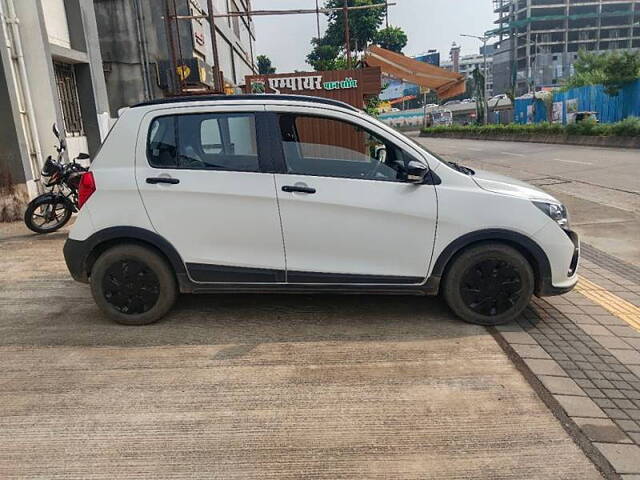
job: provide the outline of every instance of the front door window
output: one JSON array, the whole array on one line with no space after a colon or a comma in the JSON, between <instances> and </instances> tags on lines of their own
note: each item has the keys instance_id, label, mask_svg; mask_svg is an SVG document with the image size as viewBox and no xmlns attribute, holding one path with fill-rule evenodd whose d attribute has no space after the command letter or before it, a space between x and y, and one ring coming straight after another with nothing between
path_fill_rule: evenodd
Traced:
<instances>
[{"instance_id":1,"label":"front door window","mask_svg":"<svg viewBox=\"0 0 640 480\"><path fill-rule=\"evenodd\" d=\"M353 124L330 118L289 114L280 115L280 125L286 170L289 174L401 182L405 179L405 165L410 159L402 150L373 133Z\"/></svg>"}]
</instances>

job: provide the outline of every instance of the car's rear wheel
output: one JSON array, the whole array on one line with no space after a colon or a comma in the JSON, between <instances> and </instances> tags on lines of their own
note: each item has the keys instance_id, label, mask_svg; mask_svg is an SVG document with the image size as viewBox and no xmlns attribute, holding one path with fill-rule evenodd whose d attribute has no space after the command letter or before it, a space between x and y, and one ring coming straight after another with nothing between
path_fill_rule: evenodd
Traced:
<instances>
[{"instance_id":1,"label":"car's rear wheel","mask_svg":"<svg viewBox=\"0 0 640 480\"><path fill-rule=\"evenodd\" d=\"M171 309L177 297L177 287L174 274L170 266L162 257L152 250L139 245L127 244L111 248L100 255L93 266L90 278L91 289L95 302L110 318L119 323L127 325L145 325L158 321Z\"/></svg>"},{"instance_id":2,"label":"car's rear wheel","mask_svg":"<svg viewBox=\"0 0 640 480\"><path fill-rule=\"evenodd\" d=\"M485 243L467 249L455 258L444 279L444 296L451 309L463 320L471 323L489 326L507 323L518 317L530 302L534 289L534 273L527 259L515 249L506 245L494 243Z\"/></svg>"}]
</instances>

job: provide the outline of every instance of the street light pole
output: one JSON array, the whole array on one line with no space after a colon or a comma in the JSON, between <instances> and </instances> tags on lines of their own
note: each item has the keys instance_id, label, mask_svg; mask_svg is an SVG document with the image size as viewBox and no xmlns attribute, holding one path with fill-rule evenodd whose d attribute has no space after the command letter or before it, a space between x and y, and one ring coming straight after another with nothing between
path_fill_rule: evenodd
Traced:
<instances>
[{"instance_id":1,"label":"street light pole","mask_svg":"<svg viewBox=\"0 0 640 480\"><path fill-rule=\"evenodd\" d=\"M485 125L488 124L489 115L488 92L488 75L487 52L487 43L490 37L483 36L483 37L472 35L465 34L461 34L462 37L466 37L473 38L480 40L483 44L483 63L484 85L483 91L484 101L484 115L483 122Z\"/></svg>"}]
</instances>

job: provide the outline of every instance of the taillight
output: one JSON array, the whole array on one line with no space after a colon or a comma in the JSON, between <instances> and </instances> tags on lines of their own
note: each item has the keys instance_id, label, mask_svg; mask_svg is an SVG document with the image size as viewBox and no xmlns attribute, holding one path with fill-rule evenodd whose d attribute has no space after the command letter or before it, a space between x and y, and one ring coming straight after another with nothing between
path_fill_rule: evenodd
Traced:
<instances>
[{"instance_id":1,"label":"taillight","mask_svg":"<svg viewBox=\"0 0 640 480\"><path fill-rule=\"evenodd\" d=\"M78 191L78 207L81 208L88 200L91 196L96 190L96 186L94 177L92 172L89 171L83 174L80 181Z\"/></svg>"}]
</instances>

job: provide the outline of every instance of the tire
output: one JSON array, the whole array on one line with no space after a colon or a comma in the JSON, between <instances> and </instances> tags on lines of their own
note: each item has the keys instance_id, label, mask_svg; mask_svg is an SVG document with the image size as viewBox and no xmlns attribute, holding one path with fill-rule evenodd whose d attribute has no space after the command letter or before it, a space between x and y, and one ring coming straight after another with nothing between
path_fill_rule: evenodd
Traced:
<instances>
[{"instance_id":1,"label":"tire","mask_svg":"<svg viewBox=\"0 0 640 480\"><path fill-rule=\"evenodd\" d=\"M469 248L458 255L448 269L444 281L444 297L449 306L458 317L467 322L487 326L494 326L510 322L517 318L528 305L533 294L535 281L532 267L526 259L515 249L506 245L495 243L485 243Z\"/></svg>"},{"instance_id":2,"label":"tire","mask_svg":"<svg viewBox=\"0 0 640 480\"><path fill-rule=\"evenodd\" d=\"M133 244L125 244L109 249L100 255L93 266L90 277L91 292L97 305L107 316L116 322L125 325L147 325L158 321L171 309L177 298L177 284L173 270L165 259L149 248Z\"/></svg>"},{"instance_id":3,"label":"tire","mask_svg":"<svg viewBox=\"0 0 640 480\"><path fill-rule=\"evenodd\" d=\"M72 212L68 205L52 197L38 197L29 203L25 212L24 221L27 227L32 231L36 233L43 234L52 233L58 230L68 223L72 215ZM42 221L38 221L39 217Z\"/></svg>"}]
</instances>

